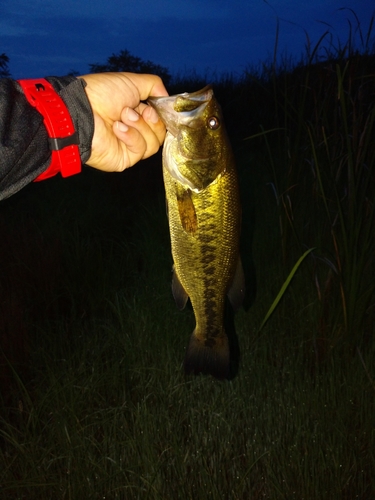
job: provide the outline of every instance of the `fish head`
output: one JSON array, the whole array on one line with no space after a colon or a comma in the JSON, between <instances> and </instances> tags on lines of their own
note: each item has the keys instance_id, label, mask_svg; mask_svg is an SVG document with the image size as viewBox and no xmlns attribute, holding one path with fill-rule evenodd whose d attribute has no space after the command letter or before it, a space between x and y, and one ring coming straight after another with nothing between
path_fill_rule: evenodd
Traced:
<instances>
[{"instance_id":1,"label":"fish head","mask_svg":"<svg viewBox=\"0 0 375 500\"><path fill-rule=\"evenodd\" d=\"M149 104L155 109L166 126L167 134L164 145L164 165L174 178L193 191L198 192L206 187L225 171L226 159L231 153L229 141L226 134L221 107L215 98L212 87L209 85L195 93L184 93L166 97L152 97L148 99Z\"/></svg>"}]
</instances>

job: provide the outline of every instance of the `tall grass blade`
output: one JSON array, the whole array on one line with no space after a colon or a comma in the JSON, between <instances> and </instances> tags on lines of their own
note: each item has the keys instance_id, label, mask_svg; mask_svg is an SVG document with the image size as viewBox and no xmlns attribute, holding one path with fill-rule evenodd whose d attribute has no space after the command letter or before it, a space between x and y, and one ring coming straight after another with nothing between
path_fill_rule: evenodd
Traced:
<instances>
[{"instance_id":1,"label":"tall grass blade","mask_svg":"<svg viewBox=\"0 0 375 500\"><path fill-rule=\"evenodd\" d=\"M261 331L271 316L281 300L289 285L295 274L304 260L315 248L311 248L304 253L298 260L287 277L275 299L270 307L259 328L258 333Z\"/></svg>"}]
</instances>

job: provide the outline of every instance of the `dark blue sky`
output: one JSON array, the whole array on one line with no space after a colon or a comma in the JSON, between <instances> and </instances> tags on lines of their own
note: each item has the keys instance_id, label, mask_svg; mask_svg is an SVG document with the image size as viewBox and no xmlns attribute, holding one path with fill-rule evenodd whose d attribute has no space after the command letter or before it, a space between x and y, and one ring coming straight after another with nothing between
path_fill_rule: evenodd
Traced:
<instances>
[{"instance_id":1,"label":"dark blue sky","mask_svg":"<svg viewBox=\"0 0 375 500\"><path fill-rule=\"evenodd\" d=\"M28 78L52 75L63 75L74 69L81 74L88 72L90 63L104 63L111 54L127 49L134 55L167 67L172 74L189 72L194 68L201 74L228 72L240 74L247 68L269 60L272 56L275 44L277 20L279 20L279 55L286 52L297 59L305 52L307 32L313 46L327 29L331 32L333 44L337 47L339 42L344 43L348 38L350 22L354 33L358 28L357 21L350 9L354 10L359 19L363 35L367 34L370 20L375 8L373 0L240 0L112 0L4 0L0 7L0 53L5 52L10 58L9 68L14 78ZM357 31L356 40L360 46L360 37Z\"/></svg>"}]
</instances>

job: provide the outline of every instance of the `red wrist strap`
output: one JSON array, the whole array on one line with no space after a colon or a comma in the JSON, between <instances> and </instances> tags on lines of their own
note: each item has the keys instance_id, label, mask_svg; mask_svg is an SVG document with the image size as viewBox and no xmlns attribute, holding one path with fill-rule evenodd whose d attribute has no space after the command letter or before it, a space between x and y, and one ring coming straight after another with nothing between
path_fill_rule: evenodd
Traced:
<instances>
[{"instance_id":1,"label":"red wrist strap","mask_svg":"<svg viewBox=\"0 0 375 500\"><path fill-rule=\"evenodd\" d=\"M34 180L39 181L55 176L59 171L64 178L81 172L81 161L80 157L78 135L75 129L69 112L64 102L56 92L50 83L44 79L30 79L28 80L18 80L29 103L37 109L44 119L44 123L48 132L50 147L52 152L51 163L47 169Z\"/></svg>"}]
</instances>

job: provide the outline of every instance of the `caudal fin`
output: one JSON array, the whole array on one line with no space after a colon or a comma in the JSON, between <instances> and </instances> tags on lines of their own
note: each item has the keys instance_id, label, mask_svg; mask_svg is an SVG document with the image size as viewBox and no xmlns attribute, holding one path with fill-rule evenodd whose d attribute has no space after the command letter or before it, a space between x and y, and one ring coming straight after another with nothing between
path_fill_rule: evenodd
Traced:
<instances>
[{"instance_id":1,"label":"caudal fin","mask_svg":"<svg viewBox=\"0 0 375 500\"><path fill-rule=\"evenodd\" d=\"M194 331L190 339L187 349L184 362L184 370L187 375L195 374L193 375L204 374L210 374L218 379L224 379L229 378L230 372L230 353L228 339L225 334L208 340L201 339L197 337Z\"/></svg>"}]
</instances>

